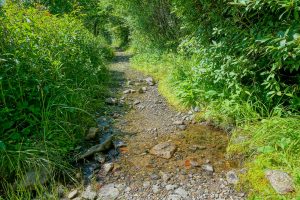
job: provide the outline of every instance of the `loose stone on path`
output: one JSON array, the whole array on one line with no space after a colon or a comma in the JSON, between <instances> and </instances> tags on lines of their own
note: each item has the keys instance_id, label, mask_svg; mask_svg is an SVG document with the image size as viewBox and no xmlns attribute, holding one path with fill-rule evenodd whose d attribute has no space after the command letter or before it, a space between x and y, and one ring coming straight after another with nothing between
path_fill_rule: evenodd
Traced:
<instances>
[{"instance_id":1,"label":"loose stone on path","mask_svg":"<svg viewBox=\"0 0 300 200\"><path fill-rule=\"evenodd\" d=\"M268 179L270 183L277 193L282 194L286 194L295 190L294 186L293 181L290 176L286 173L282 171L278 170L267 170L265 173L267 179Z\"/></svg>"},{"instance_id":2,"label":"loose stone on path","mask_svg":"<svg viewBox=\"0 0 300 200\"><path fill-rule=\"evenodd\" d=\"M161 143L153 147L150 151L150 153L159 157L165 158L166 159L170 159L172 157L176 150L176 145L169 142L163 142L165 143Z\"/></svg>"}]
</instances>

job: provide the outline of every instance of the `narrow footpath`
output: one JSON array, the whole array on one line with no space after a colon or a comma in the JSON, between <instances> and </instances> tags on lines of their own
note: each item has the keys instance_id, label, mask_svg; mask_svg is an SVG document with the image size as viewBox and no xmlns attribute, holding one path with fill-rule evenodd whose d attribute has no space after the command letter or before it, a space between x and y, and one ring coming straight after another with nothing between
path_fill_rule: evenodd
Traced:
<instances>
[{"instance_id":1,"label":"narrow footpath","mask_svg":"<svg viewBox=\"0 0 300 200\"><path fill-rule=\"evenodd\" d=\"M172 108L158 92L158 83L150 77L146 76L130 67L129 56L122 52L117 52L115 60L110 68L114 78L113 82L117 83L111 90L113 95L106 100L106 104L110 108L106 116L99 116L99 126L102 131L108 130L113 136L113 148L105 152L94 154L92 159L85 157L86 165L83 171L87 177L86 186L80 191L72 191L77 194L68 198L75 199L93 199L106 200L117 199L124 200L181 200L228 199L233 200L246 199L246 193L235 191L234 186L239 180L236 176L237 166L235 161L226 159L226 147L229 139L226 133L214 128L205 122L199 123L194 121L194 115L201 110L195 108L186 113L181 113Z\"/></svg>"}]
</instances>

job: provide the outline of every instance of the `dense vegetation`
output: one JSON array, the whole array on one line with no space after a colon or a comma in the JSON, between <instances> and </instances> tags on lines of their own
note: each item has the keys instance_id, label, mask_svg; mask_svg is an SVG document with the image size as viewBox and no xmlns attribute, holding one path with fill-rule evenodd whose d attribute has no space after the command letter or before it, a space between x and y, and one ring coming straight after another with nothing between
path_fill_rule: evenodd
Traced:
<instances>
[{"instance_id":1,"label":"dense vegetation","mask_svg":"<svg viewBox=\"0 0 300 200\"><path fill-rule=\"evenodd\" d=\"M228 149L231 154L242 153L246 158L245 165L249 169L241 184L249 190L252 199L290 199L300 197L300 170L299 166L300 120L299 116L300 106L300 27L299 20L300 0L192 0L154 0L150 1L130 0L101 0L55 1L41 0L17 4L8 2L6 6L1 8L0 25L0 138L1 164L0 172L1 182L14 180L27 170L40 165L55 166L53 161L62 160L83 133L87 124L92 123L93 119L87 116L98 106L95 100L100 98L105 89L106 76L105 61L113 55L106 44L128 49L135 53L132 62L135 68L151 74L160 80L160 90L172 104L184 109L197 106L202 109L198 119L210 121L216 125L229 131L232 135L232 141ZM288 196L277 195L264 180L264 169L283 169L292 176L296 187L296 192ZM244 138L241 142L236 143L240 138Z\"/></svg>"},{"instance_id":2,"label":"dense vegetation","mask_svg":"<svg viewBox=\"0 0 300 200\"><path fill-rule=\"evenodd\" d=\"M245 175L243 185L251 188L250 193L254 198L271 199L284 199L285 197L275 194L264 180L264 169L282 169L292 175L297 189L295 194L285 198L292 198L300 195L300 174L299 163L300 121L299 117L300 103L300 67L299 63L300 49L299 15L300 5L298 0L294 1L288 0L283 1L267 0L262 1L250 0L232 0L228 1L220 0L211 1L161 0L148 1L126 0L110 1L116 13L126 19L131 31L131 48L136 54L132 60L135 67L153 75L161 81L160 87L161 91L173 105L190 107L199 106L203 112L198 116L202 120L208 120L229 131L238 126L233 133L232 142L228 150L232 153L242 153L246 156L249 172ZM241 143L235 144L241 138L245 138Z\"/></svg>"},{"instance_id":3,"label":"dense vegetation","mask_svg":"<svg viewBox=\"0 0 300 200\"><path fill-rule=\"evenodd\" d=\"M49 176L54 177L54 172L58 177L60 171L66 171L68 162L67 154L84 135L89 125L94 125L93 113L103 105L102 101L108 79L105 62L113 56L111 50L103 37L96 37L85 28L80 17L69 14L56 16L49 12L44 5L38 4L34 6L7 2L5 7L1 8L0 25L0 179L1 189L6 188L8 199L29 199L23 180L24 172L44 170ZM42 193L42 187L36 190ZM10 186L15 182L14 189Z\"/></svg>"}]
</instances>

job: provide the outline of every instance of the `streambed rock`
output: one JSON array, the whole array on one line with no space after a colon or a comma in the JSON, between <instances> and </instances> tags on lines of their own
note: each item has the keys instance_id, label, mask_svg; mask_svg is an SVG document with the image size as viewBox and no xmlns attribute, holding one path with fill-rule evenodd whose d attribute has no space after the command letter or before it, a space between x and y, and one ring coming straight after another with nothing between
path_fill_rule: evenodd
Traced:
<instances>
[{"instance_id":1,"label":"streambed rock","mask_svg":"<svg viewBox=\"0 0 300 200\"><path fill-rule=\"evenodd\" d=\"M113 143L112 144L112 139L113 137L111 136L109 137L102 143L94 146L89 149L83 154L79 157L79 159L83 159L88 157L98 152L100 152L108 150L112 147Z\"/></svg>"},{"instance_id":2,"label":"streambed rock","mask_svg":"<svg viewBox=\"0 0 300 200\"><path fill-rule=\"evenodd\" d=\"M295 188L294 187L293 181L291 177L286 173L282 171L278 170L267 170L265 173L266 178L268 179L270 183L277 193L282 194L286 194L290 192L293 192Z\"/></svg>"},{"instance_id":3,"label":"streambed rock","mask_svg":"<svg viewBox=\"0 0 300 200\"><path fill-rule=\"evenodd\" d=\"M153 147L150 151L150 153L159 157L165 158L166 159L170 159L172 157L176 150L176 145L170 142L163 142L165 143L161 143Z\"/></svg>"}]
</instances>

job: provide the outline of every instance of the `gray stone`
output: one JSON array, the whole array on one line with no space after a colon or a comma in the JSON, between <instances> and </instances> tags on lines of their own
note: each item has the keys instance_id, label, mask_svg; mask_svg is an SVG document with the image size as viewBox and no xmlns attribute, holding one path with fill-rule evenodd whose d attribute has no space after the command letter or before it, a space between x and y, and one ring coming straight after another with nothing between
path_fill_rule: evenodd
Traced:
<instances>
[{"instance_id":1,"label":"gray stone","mask_svg":"<svg viewBox=\"0 0 300 200\"><path fill-rule=\"evenodd\" d=\"M96 199L97 195L96 192L92 191L92 187L89 185L82 194L81 197L86 200L92 200Z\"/></svg>"},{"instance_id":2,"label":"gray stone","mask_svg":"<svg viewBox=\"0 0 300 200\"><path fill-rule=\"evenodd\" d=\"M168 173L163 173L165 172L160 171L160 173L159 173L163 181L165 182L169 181L171 177Z\"/></svg>"},{"instance_id":3,"label":"gray stone","mask_svg":"<svg viewBox=\"0 0 300 200\"><path fill-rule=\"evenodd\" d=\"M155 84L152 77L147 77L145 80L149 86L151 86L155 85Z\"/></svg>"},{"instance_id":4,"label":"gray stone","mask_svg":"<svg viewBox=\"0 0 300 200\"><path fill-rule=\"evenodd\" d=\"M146 188L150 187L150 182L149 181L145 181L143 184L143 187Z\"/></svg>"},{"instance_id":5,"label":"gray stone","mask_svg":"<svg viewBox=\"0 0 300 200\"><path fill-rule=\"evenodd\" d=\"M180 195L172 194L168 196L167 199L168 200L181 200L182 199Z\"/></svg>"},{"instance_id":6,"label":"gray stone","mask_svg":"<svg viewBox=\"0 0 300 200\"><path fill-rule=\"evenodd\" d=\"M74 189L76 190L71 191L68 195L69 200L70 199L74 199L78 194L78 190Z\"/></svg>"},{"instance_id":7,"label":"gray stone","mask_svg":"<svg viewBox=\"0 0 300 200\"><path fill-rule=\"evenodd\" d=\"M180 125L179 124L178 129L183 131L187 129L187 126L185 125Z\"/></svg>"},{"instance_id":8,"label":"gray stone","mask_svg":"<svg viewBox=\"0 0 300 200\"><path fill-rule=\"evenodd\" d=\"M295 190L292 178L286 173L282 171L278 170L266 170L265 175L268 180L277 193L282 194L286 194Z\"/></svg>"},{"instance_id":9,"label":"gray stone","mask_svg":"<svg viewBox=\"0 0 300 200\"><path fill-rule=\"evenodd\" d=\"M213 173L214 171L214 169L212 165L208 164L204 164L203 166L202 164L202 169L208 172Z\"/></svg>"},{"instance_id":10,"label":"gray stone","mask_svg":"<svg viewBox=\"0 0 300 200\"><path fill-rule=\"evenodd\" d=\"M234 172L236 171L231 170L233 171L230 171L226 173L226 179L229 184L237 184L239 181L239 179L236 173Z\"/></svg>"},{"instance_id":11,"label":"gray stone","mask_svg":"<svg viewBox=\"0 0 300 200\"><path fill-rule=\"evenodd\" d=\"M104 163L106 159L104 154L100 153L95 153L94 157L95 158L93 159L101 164L103 164Z\"/></svg>"},{"instance_id":12,"label":"gray stone","mask_svg":"<svg viewBox=\"0 0 300 200\"><path fill-rule=\"evenodd\" d=\"M105 173L106 175L108 173L113 169L114 165L113 163L107 163L103 165L103 170Z\"/></svg>"},{"instance_id":13,"label":"gray stone","mask_svg":"<svg viewBox=\"0 0 300 200\"><path fill-rule=\"evenodd\" d=\"M174 190L179 187L176 185L166 185L165 189L166 187L166 190L171 191L169 190Z\"/></svg>"},{"instance_id":14,"label":"gray stone","mask_svg":"<svg viewBox=\"0 0 300 200\"><path fill-rule=\"evenodd\" d=\"M112 200L116 199L119 195L120 194L118 189L116 188L114 184L107 184L109 185L105 185L99 190L98 199L99 200Z\"/></svg>"},{"instance_id":15,"label":"gray stone","mask_svg":"<svg viewBox=\"0 0 300 200\"><path fill-rule=\"evenodd\" d=\"M113 105L117 104L117 99L115 98L107 98L105 101L105 103L109 105Z\"/></svg>"},{"instance_id":16,"label":"gray stone","mask_svg":"<svg viewBox=\"0 0 300 200\"><path fill-rule=\"evenodd\" d=\"M184 121L179 121L181 120L177 121L175 121L174 120L173 125L184 125Z\"/></svg>"},{"instance_id":17,"label":"gray stone","mask_svg":"<svg viewBox=\"0 0 300 200\"><path fill-rule=\"evenodd\" d=\"M153 193L158 193L159 191L159 186L157 185L153 185L152 188Z\"/></svg>"},{"instance_id":18,"label":"gray stone","mask_svg":"<svg viewBox=\"0 0 300 200\"><path fill-rule=\"evenodd\" d=\"M176 150L176 145L169 142L163 142L165 143L161 143L153 147L150 151L150 153L159 157L165 158L166 159L170 159L172 157Z\"/></svg>"},{"instance_id":19,"label":"gray stone","mask_svg":"<svg viewBox=\"0 0 300 200\"><path fill-rule=\"evenodd\" d=\"M180 187L181 188L177 188L174 192L184 198L188 198L188 194L187 191Z\"/></svg>"}]
</instances>

